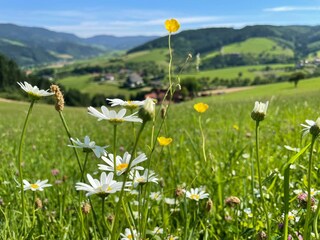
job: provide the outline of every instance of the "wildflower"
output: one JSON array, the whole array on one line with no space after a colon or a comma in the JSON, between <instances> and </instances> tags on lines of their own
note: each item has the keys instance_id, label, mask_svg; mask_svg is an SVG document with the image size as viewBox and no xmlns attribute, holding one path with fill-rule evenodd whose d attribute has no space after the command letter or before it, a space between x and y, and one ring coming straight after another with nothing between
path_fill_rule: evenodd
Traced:
<instances>
[{"instance_id":1,"label":"wildflower","mask_svg":"<svg viewBox=\"0 0 320 240\"><path fill-rule=\"evenodd\" d=\"M145 102L144 100L144 105L140 109L138 113L139 117L144 121L142 122L146 122L154 119L155 115L155 104L154 100L150 98L146 98Z\"/></svg>"},{"instance_id":2,"label":"wildflower","mask_svg":"<svg viewBox=\"0 0 320 240\"><path fill-rule=\"evenodd\" d=\"M168 240L175 240L179 239L179 238L172 235L170 235L165 239Z\"/></svg>"},{"instance_id":3,"label":"wildflower","mask_svg":"<svg viewBox=\"0 0 320 240\"><path fill-rule=\"evenodd\" d=\"M210 194L206 193L198 188L191 188L191 190L190 191L186 191L186 197L193 200L198 201L201 199L208 198Z\"/></svg>"},{"instance_id":4,"label":"wildflower","mask_svg":"<svg viewBox=\"0 0 320 240\"><path fill-rule=\"evenodd\" d=\"M48 92L48 90L40 90L37 86L33 86L26 82L22 83L23 82L17 82L17 83L24 91L28 93L29 97L34 100L39 100L40 98L53 95L55 93Z\"/></svg>"},{"instance_id":5,"label":"wildflower","mask_svg":"<svg viewBox=\"0 0 320 240\"><path fill-rule=\"evenodd\" d=\"M56 100L55 109L58 111L62 111L64 107L64 98L62 92L61 93L60 89L58 85L51 85L50 88L51 92L53 92L55 96Z\"/></svg>"},{"instance_id":6,"label":"wildflower","mask_svg":"<svg viewBox=\"0 0 320 240\"><path fill-rule=\"evenodd\" d=\"M251 209L252 208L246 208L242 211L244 211L244 213L246 213L249 218L253 217L253 215Z\"/></svg>"},{"instance_id":7,"label":"wildflower","mask_svg":"<svg viewBox=\"0 0 320 240\"><path fill-rule=\"evenodd\" d=\"M140 184L141 185L146 184L144 183L151 182L158 183L158 179L153 171L150 171L150 174L148 169L145 169L145 170L143 174L144 175L140 175L139 171L130 172L130 176L129 177L133 182L133 186L136 187Z\"/></svg>"},{"instance_id":8,"label":"wildflower","mask_svg":"<svg viewBox=\"0 0 320 240\"><path fill-rule=\"evenodd\" d=\"M85 136L83 144L78 138L76 140L72 138L69 139L76 145L67 145L70 147L78 148L82 148L84 152L88 152L93 151L96 157L99 158L107 153L104 148L108 147L107 146L103 146L103 147L97 145L96 146L94 141L90 141L90 140L89 136Z\"/></svg>"},{"instance_id":9,"label":"wildflower","mask_svg":"<svg viewBox=\"0 0 320 240\"><path fill-rule=\"evenodd\" d=\"M300 150L300 148L294 148L290 146L286 145L284 145L284 149L285 148L290 151L297 152L301 151Z\"/></svg>"},{"instance_id":10,"label":"wildflower","mask_svg":"<svg viewBox=\"0 0 320 240\"><path fill-rule=\"evenodd\" d=\"M162 198L162 196L160 192L151 192L149 197L151 197L149 198L156 201L160 201Z\"/></svg>"},{"instance_id":11,"label":"wildflower","mask_svg":"<svg viewBox=\"0 0 320 240\"><path fill-rule=\"evenodd\" d=\"M176 199L172 198L165 198L164 201L166 204L171 205L175 205L176 203Z\"/></svg>"},{"instance_id":12,"label":"wildflower","mask_svg":"<svg viewBox=\"0 0 320 240\"><path fill-rule=\"evenodd\" d=\"M136 113L134 113L128 116L125 116L126 112L126 109L121 109L117 114L117 112L113 110L109 110L107 107L103 106L101 108L101 112L90 106L89 108L88 106L88 113L93 116L98 118L98 121L105 120L106 120L114 124L116 124L121 123L126 121L129 122L142 122L142 119L138 118L136 115Z\"/></svg>"},{"instance_id":13,"label":"wildflower","mask_svg":"<svg viewBox=\"0 0 320 240\"><path fill-rule=\"evenodd\" d=\"M96 179L93 179L91 175L87 173L87 178L89 182L91 185L84 183L80 182L76 183L76 190L78 190L87 191L86 195L87 197L96 194L101 197L103 198L108 196L109 194L114 193L121 190L123 183L124 182L118 182L112 179L114 175L111 171L107 176L105 172L103 172L100 177L100 181ZM126 183L126 186L129 186L129 183Z\"/></svg>"},{"instance_id":14,"label":"wildflower","mask_svg":"<svg viewBox=\"0 0 320 240\"><path fill-rule=\"evenodd\" d=\"M300 125L304 127L305 128L301 131L303 131L303 136L307 135L309 132L312 136L317 137L319 135L320 131L320 118L318 118L315 122L311 120L306 120L307 126L306 124L302 124Z\"/></svg>"},{"instance_id":15,"label":"wildflower","mask_svg":"<svg viewBox=\"0 0 320 240\"><path fill-rule=\"evenodd\" d=\"M172 138L169 138L163 137L162 136L157 138L158 142L161 146L165 146L169 145L172 141Z\"/></svg>"},{"instance_id":16,"label":"wildflower","mask_svg":"<svg viewBox=\"0 0 320 240\"><path fill-rule=\"evenodd\" d=\"M268 103L269 103L268 101L265 103L260 102L256 101L255 104L254 108L251 114L251 118L256 121L261 121L265 119L263 118L265 118L268 107Z\"/></svg>"},{"instance_id":17,"label":"wildflower","mask_svg":"<svg viewBox=\"0 0 320 240\"><path fill-rule=\"evenodd\" d=\"M303 208L307 208L308 194L303 192L302 192L298 194L297 199L300 207L301 206ZM311 195L311 207L313 207L315 205L316 201L314 197L314 196Z\"/></svg>"},{"instance_id":18,"label":"wildflower","mask_svg":"<svg viewBox=\"0 0 320 240\"><path fill-rule=\"evenodd\" d=\"M170 32L168 33L173 33L179 30L180 26L179 22L175 19L169 19L165 21L165 28Z\"/></svg>"},{"instance_id":19,"label":"wildflower","mask_svg":"<svg viewBox=\"0 0 320 240\"><path fill-rule=\"evenodd\" d=\"M40 198L36 198L35 201L35 205L37 209L42 209L43 207L43 206L42 202Z\"/></svg>"},{"instance_id":20,"label":"wildflower","mask_svg":"<svg viewBox=\"0 0 320 240\"><path fill-rule=\"evenodd\" d=\"M53 176L56 176L61 172L57 169L53 169L52 168L51 173Z\"/></svg>"},{"instance_id":21,"label":"wildflower","mask_svg":"<svg viewBox=\"0 0 320 240\"><path fill-rule=\"evenodd\" d=\"M183 188L179 187L177 187L175 191L175 196L178 197L178 198L183 196L185 191Z\"/></svg>"},{"instance_id":22,"label":"wildflower","mask_svg":"<svg viewBox=\"0 0 320 240\"><path fill-rule=\"evenodd\" d=\"M91 210L91 206L89 202L84 202L81 207L82 212L85 214L89 214Z\"/></svg>"},{"instance_id":23,"label":"wildflower","mask_svg":"<svg viewBox=\"0 0 320 240\"><path fill-rule=\"evenodd\" d=\"M163 228L157 227L156 226L152 232L152 234L163 234Z\"/></svg>"},{"instance_id":24,"label":"wildflower","mask_svg":"<svg viewBox=\"0 0 320 240\"><path fill-rule=\"evenodd\" d=\"M28 190L37 191L43 191L45 187L49 187L53 185L50 184L47 184L48 180L42 180L44 181L38 180L34 183L30 183L26 180L23 180L24 185L23 188L24 191Z\"/></svg>"},{"instance_id":25,"label":"wildflower","mask_svg":"<svg viewBox=\"0 0 320 240\"><path fill-rule=\"evenodd\" d=\"M235 206L240 204L240 199L238 197L234 196L231 196L225 199L226 206L227 205L231 207L235 207Z\"/></svg>"},{"instance_id":26,"label":"wildflower","mask_svg":"<svg viewBox=\"0 0 320 240\"><path fill-rule=\"evenodd\" d=\"M213 203L211 199L208 199L207 203L206 201L206 205L205 208L207 212L210 212L211 211L213 207Z\"/></svg>"},{"instance_id":27,"label":"wildflower","mask_svg":"<svg viewBox=\"0 0 320 240\"><path fill-rule=\"evenodd\" d=\"M112 154L108 154L108 157L102 156L101 158L105 163L106 161L107 165L102 164L98 164L100 170L114 172L114 168L116 164L116 173L118 176L122 174L128 170L129 164L131 162L130 166L130 170L142 170L145 168L136 165L146 160L148 159L144 153L139 155L138 157L131 161L131 159L131 155L127 152L125 152L122 158L120 156L116 156L115 162L117 163L114 165L114 155Z\"/></svg>"},{"instance_id":28,"label":"wildflower","mask_svg":"<svg viewBox=\"0 0 320 240\"><path fill-rule=\"evenodd\" d=\"M121 240L127 240L138 239L138 235L136 230L134 228L131 232L130 228L126 228L125 231L124 235L123 233L119 234L121 235Z\"/></svg>"},{"instance_id":29,"label":"wildflower","mask_svg":"<svg viewBox=\"0 0 320 240\"><path fill-rule=\"evenodd\" d=\"M106 98L108 99L105 100L108 100L111 105L111 107L120 106L121 106L128 109L133 110L139 107L144 105L145 101L125 101L117 98L113 99Z\"/></svg>"},{"instance_id":30,"label":"wildflower","mask_svg":"<svg viewBox=\"0 0 320 240\"><path fill-rule=\"evenodd\" d=\"M262 231L258 233L258 240L263 240L268 239L268 238L267 234L263 231Z\"/></svg>"},{"instance_id":31,"label":"wildflower","mask_svg":"<svg viewBox=\"0 0 320 240\"><path fill-rule=\"evenodd\" d=\"M204 113L209 108L208 104L202 103L196 103L198 104L194 104L194 108L197 112L202 113Z\"/></svg>"}]
</instances>

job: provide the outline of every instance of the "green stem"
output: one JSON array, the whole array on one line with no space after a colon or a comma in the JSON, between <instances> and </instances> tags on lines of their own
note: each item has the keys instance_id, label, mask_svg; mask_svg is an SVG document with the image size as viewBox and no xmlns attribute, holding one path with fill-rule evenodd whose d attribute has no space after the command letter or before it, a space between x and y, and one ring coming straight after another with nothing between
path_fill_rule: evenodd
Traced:
<instances>
[{"instance_id":1,"label":"green stem","mask_svg":"<svg viewBox=\"0 0 320 240\"><path fill-rule=\"evenodd\" d=\"M62 111L58 111L59 113L60 118L62 122L68 136L70 143L70 144L74 146L73 140L72 142L71 140L72 136L71 135L68 127L64 117ZM81 173L83 172L83 170L81 166L80 159L77 151L76 148L73 147L73 150L75 154L79 168Z\"/></svg>"},{"instance_id":2,"label":"green stem","mask_svg":"<svg viewBox=\"0 0 320 240\"><path fill-rule=\"evenodd\" d=\"M25 225L25 204L24 199L23 180L22 161L22 149L24 141L26 129L27 124L35 102L35 100L32 100L30 106L24 123L23 128L21 135L19 147L18 156L18 163L19 173L19 177L21 189L20 195L21 194L22 213L22 224L23 228L21 229L24 229Z\"/></svg>"},{"instance_id":3,"label":"green stem","mask_svg":"<svg viewBox=\"0 0 320 240\"><path fill-rule=\"evenodd\" d=\"M116 158L116 142L117 128L117 124L114 124L114 132L113 147L113 154L114 170L114 175L117 176L117 171L116 167L117 169Z\"/></svg>"},{"instance_id":4,"label":"green stem","mask_svg":"<svg viewBox=\"0 0 320 240\"><path fill-rule=\"evenodd\" d=\"M85 158L82 170L81 177L81 182L85 181L84 180L84 175L86 167L89 154L89 152L86 152Z\"/></svg>"},{"instance_id":5,"label":"green stem","mask_svg":"<svg viewBox=\"0 0 320 240\"><path fill-rule=\"evenodd\" d=\"M259 189L263 210L265 214L267 226L267 235L270 240L271 238L270 223L268 213L266 206L263 192L262 187L261 170L260 166L259 151L259 121L256 121L256 153L257 167L258 175Z\"/></svg>"},{"instance_id":6,"label":"green stem","mask_svg":"<svg viewBox=\"0 0 320 240\"><path fill-rule=\"evenodd\" d=\"M309 226L310 224L311 206L311 184L312 166L312 160L313 148L316 138L316 136L312 136L312 140L310 148L309 161L308 167L307 184L308 182L307 189L308 196L307 201L307 210L304 228L304 234L303 238L306 239L310 239L310 230Z\"/></svg>"},{"instance_id":7,"label":"green stem","mask_svg":"<svg viewBox=\"0 0 320 240\"><path fill-rule=\"evenodd\" d=\"M206 163L207 160L205 148L205 138L202 126L201 119L201 115L199 115L199 125L202 137L202 148L203 156Z\"/></svg>"},{"instance_id":8,"label":"green stem","mask_svg":"<svg viewBox=\"0 0 320 240\"><path fill-rule=\"evenodd\" d=\"M171 71L172 65L172 55L171 40L171 33L169 33L168 40L169 56L170 56L168 68L169 85L169 87L171 96L171 98L173 94L172 85L171 73L172 69Z\"/></svg>"},{"instance_id":9,"label":"green stem","mask_svg":"<svg viewBox=\"0 0 320 240\"><path fill-rule=\"evenodd\" d=\"M315 238L318 239L319 239L318 226L318 219L320 210L320 206L318 203L317 209L316 211L314 220L313 225L315 233Z\"/></svg>"},{"instance_id":10,"label":"green stem","mask_svg":"<svg viewBox=\"0 0 320 240\"><path fill-rule=\"evenodd\" d=\"M290 173L290 165L285 169L284 174L284 238L282 239L287 240L288 238L288 225L289 221L288 221L289 203L289 191Z\"/></svg>"},{"instance_id":11,"label":"green stem","mask_svg":"<svg viewBox=\"0 0 320 240\"><path fill-rule=\"evenodd\" d=\"M112 229L111 240L116 240L118 239L117 232L119 229L118 230L119 213L120 207L124 193L125 186L127 181L130 170L131 165L134 158L133 159L133 154L135 153L141 134L145 126L146 122L142 122L141 126L137 135L136 140L131 153L131 158L128 165L127 170L124 174L124 179L123 184L121 189L119 198L118 202L116 206L115 213L114 223L112 227Z\"/></svg>"}]
</instances>

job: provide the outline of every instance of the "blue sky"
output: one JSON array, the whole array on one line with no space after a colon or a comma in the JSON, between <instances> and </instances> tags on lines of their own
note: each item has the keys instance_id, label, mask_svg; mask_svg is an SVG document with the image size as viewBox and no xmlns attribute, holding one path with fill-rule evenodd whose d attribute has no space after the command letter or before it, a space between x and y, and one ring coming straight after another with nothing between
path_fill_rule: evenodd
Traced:
<instances>
[{"instance_id":1,"label":"blue sky","mask_svg":"<svg viewBox=\"0 0 320 240\"><path fill-rule=\"evenodd\" d=\"M282 25L320 25L320 0L232 0L0 0L0 23L12 23L25 26L29 26L44 27L56 31L73 33L82 37L89 37L94 35L105 34L119 36L146 35L165 35L166 32L163 26L164 21L169 18L176 18L181 24L181 30L193 29L211 27L231 27L240 28L247 25L263 24Z\"/></svg>"}]
</instances>

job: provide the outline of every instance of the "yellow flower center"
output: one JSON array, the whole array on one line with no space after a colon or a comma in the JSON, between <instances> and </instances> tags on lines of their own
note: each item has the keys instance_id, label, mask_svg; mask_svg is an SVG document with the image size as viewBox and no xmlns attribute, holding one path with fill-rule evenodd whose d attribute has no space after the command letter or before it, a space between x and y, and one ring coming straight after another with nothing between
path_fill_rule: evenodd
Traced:
<instances>
[{"instance_id":1,"label":"yellow flower center","mask_svg":"<svg viewBox=\"0 0 320 240\"><path fill-rule=\"evenodd\" d=\"M158 137L157 139L159 143L161 146L165 146L169 145L172 141L172 138Z\"/></svg>"},{"instance_id":2,"label":"yellow flower center","mask_svg":"<svg viewBox=\"0 0 320 240\"><path fill-rule=\"evenodd\" d=\"M190 198L194 200L199 200L200 196L197 194L191 194Z\"/></svg>"},{"instance_id":3,"label":"yellow flower center","mask_svg":"<svg viewBox=\"0 0 320 240\"><path fill-rule=\"evenodd\" d=\"M207 104L203 103L198 103L194 105L194 109L198 112L200 113L204 113L209 107Z\"/></svg>"},{"instance_id":4,"label":"yellow flower center","mask_svg":"<svg viewBox=\"0 0 320 240\"><path fill-rule=\"evenodd\" d=\"M124 119L119 119L115 118L113 119L109 119L110 122L113 123L117 124L120 123L124 122Z\"/></svg>"},{"instance_id":5,"label":"yellow flower center","mask_svg":"<svg viewBox=\"0 0 320 240\"><path fill-rule=\"evenodd\" d=\"M179 22L175 19L169 19L165 21L165 28L170 32L168 33L172 33L175 32L179 30L180 26Z\"/></svg>"},{"instance_id":6,"label":"yellow flower center","mask_svg":"<svg viewBox=\"0 0 320 240\"><path fill-rule=\"evenodd\" d=\"M32 189L38 189L39 187L39 185L37 184L32 184L30 185Z\"/></svg>"},{"instance_id":7,"label":"yellow flower center","mask_svg":"<svg viewBox=\"0 0 320 240\"><path fill-rule=\"evenodd\" d=\"M133 239L132 235L130 234L128 235L127 236L128 239Z\"/></svg>"},{"instance_id":8,"label":"yellow flower center","mask_svg":"<svg viewBox=\"0 0 320 240\"><path fill-rule=\"evenodd\" d=\"M122 163L118 165L117 164L116 169L117 171L121 171L127 168L128 166L128 164L126 163Z\"/></svg>"},{"instance_id":9,"label":"yellow flower center","mask_svg":"<svg viewBox=\"0 0 320 240\"><path fill-rule=\"evenodd\" d=\"M145 182L145 179L142 177L138 178L136 178L136 181L140 183L143 182Z\"/></svg>"},{"instance_id":10,"label":"yellow flower center","mask_svg":"<svg viewBox=\"0 0 320 240\"><path fill-rule=\"evenodd\" d=\"M289 215L288 218L290 220L294 220L296 218L292 215Z\"/></svg>"}]
</instances>

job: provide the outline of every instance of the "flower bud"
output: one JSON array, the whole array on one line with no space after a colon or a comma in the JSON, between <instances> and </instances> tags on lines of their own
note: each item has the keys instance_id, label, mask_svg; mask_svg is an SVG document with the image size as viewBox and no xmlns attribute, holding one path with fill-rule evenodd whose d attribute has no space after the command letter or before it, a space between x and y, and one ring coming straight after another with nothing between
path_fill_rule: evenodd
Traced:
<instances>
[{"instance_id":1,"label":"flower bud","mask_svg":"<svg viewBox=\"0 0 320 240\"><path fill-rule=\"evenodd\" d=\"M256 121L261 121L265 119L263 118L265 118L268 107L268 103L269 103L268 101L265 103L260 102L256 101L255 104L254 108L251 114L251 118Z\"/></svg>"},{"instance_id":2,"label":"flower bud","mask_svg":"<svg viewBox=\"0 0 320 240\"><path fill-rule=\"evenodd\" d=\"M225 199L226 206L227 205L231 207L235 207L235 206L240 204L240 199L238 197L234 196L231 196Z\"/></svg>"},{"instance_id":3,"label":"flower bud","mask_svg":"<svg viewBox=\"0 0 320 240\"><path fill-rule=\"evenodd\" d=\"M155 103L153 99L149 98L147 98L144 103L143 107L141 108L140 109L138 113L139 118L140 118L144 121L142 122L146 122L154 119L155 115Z\"/></svg>"}]
</instances>

